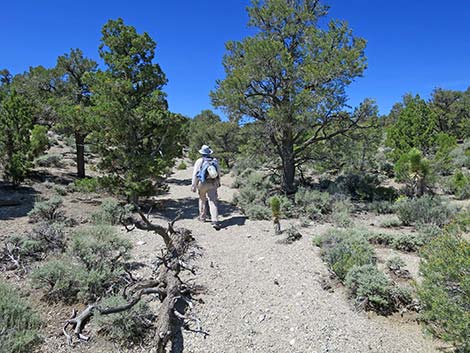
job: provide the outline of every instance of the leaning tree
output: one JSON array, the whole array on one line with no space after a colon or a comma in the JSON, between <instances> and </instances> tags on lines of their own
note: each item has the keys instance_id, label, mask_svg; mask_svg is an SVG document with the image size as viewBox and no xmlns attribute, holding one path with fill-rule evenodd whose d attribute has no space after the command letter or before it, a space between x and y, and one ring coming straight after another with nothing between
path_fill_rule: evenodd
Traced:
<instances>
[{"instance_id":1,"label":"leaning tree","mask_svg":"<svg viewBox=\"0 0 470 353\"><path fill-rule=\"evenodd\" d=\"M212 101L215 106L222 107L231 116L240 116L262 122L268 143L272 144L282 163L282 188L285 193L290 194L295 192L295 176L296 166L312 145L343 133L358 125L364 114L352 114L344 112L347 100L345 89L355 78L361 76L366 66L364 52L366 41L353 35L346 23L332 20L325 27L319 22L327 13L328 7L323 5L317 0L252 0L252 6L248 8L249 18L249 25L257 29L257 33L238 42L232 40L226 44L227 53L223 60L226 76L225 80L219 80L215 91L211 92ZM360 111L366 114L374 110L364 107Z\"/></svg>"}]
</instances>

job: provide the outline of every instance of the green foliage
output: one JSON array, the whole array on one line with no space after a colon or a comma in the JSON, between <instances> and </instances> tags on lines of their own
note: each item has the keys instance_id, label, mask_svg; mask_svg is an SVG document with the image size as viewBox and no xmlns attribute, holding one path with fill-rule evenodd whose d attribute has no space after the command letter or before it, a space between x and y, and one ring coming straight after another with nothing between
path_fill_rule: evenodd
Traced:
<instances>
[{"instance_id":1,"label":"green foliage","mask_svg":"<svg viewBox=\"0 0 470 353\"><path fill-rule=\"evenodd\" d=\"M227 165L227 169L233 165L240 143L239 127L237 123L233 121L222 121L218 115L209 110L204 110L190 121L189 128L189 147L191 159L195 160L200 157L199 150L203 144L209 145L215 152L219 160Z\"/></svg>"},{"instance_id":2,"label":"green foliage","mask_svg":"<svg viewBox=\"0 0 470 353\"><path fill-rule=\"evenodd\" d=\"M345 283L354 297L357 304L367 310L372 310L382 314L389 314L395 311L401 306L409 304L412 300L410 292L403 288L397 290L389 279L372 264L366 264L361 266L354 266L347 274Z\"/></svg>"},{"instance_id":3,"label":"green foliage","mask_svg":"<svg viewBox=\"0 0 470 353\"><path fill-rule=\"evenodd\" d=\"M32 210L27 213L29 217L31 222L35 222L44 221L52 223L58 221L63 220L64 216L64 212L61 208L63 203L63 199L58 195L54 195L49 199L45 201L40 201L36 202Z\"/></svg>"},{"instance_id":4,"label":"green foliage","mask_svg":"<svg viewBox=\"0 0 470 353\"><path fill-rule=\"evenodd\" d=\"M402 225L402 222L395 216L384 218L380 224L381 227L388 228L398 227Z\"/></svg>"},{"instance_id":5,"label":"green foliage","mask_svg":"<svg viewBox=\"0 0 470 353\"><path fill-rule=\"evenodd\" d=\"M260 173L255 172L246 173L238 178L238 182L240 186L238 194L234 198L235 202L250 219L271 219L271 212L268 206L268 200L270 196L270 191L272 190L273 186L268 177Z\"/></svg>"},{"instance_id":6,"label":"green foliage","mask_svg":"<svg viewBox=\"0 0 470 353\"><path fill-rule=\"evenodd\" d=\"M47 262L32 273L33 284L37 287L46 289L46 298L53 301L62 300L66 302L73 302L80 300L87 302L92 301L107 294L111 291L116 292L123 285L122 276L125 264L129 257L131 243L117 235L112 227L100 225L83 228L76 231L67 250L67 255Z\"/></svg>"},{"instance_id":7,"label":"green foliage","mask_svg":"<svg viewBox=\"0 0 470 353\"><path fill-rule=\"evenodd\" d=\"M51 168L49 167L54 167L59 168L63 166L63 156L60 154L48 154L39 157L35 159L35 163L37 166Z\"/></svg>"},{"instance_id":8,"label":"green foliage","mask_svg":"<svg viewBox=\"0 0 470 353\"><path fill-rule=\"evenodd\" d=\"M0 283L0 351L3 353L27 353L32 352L41 341L38 331L41 325L40 319L29 303L18 295L18 290L11 287L4 283Z\"/></svg>"},{"instance_id":9,"label":"green foliage","mask_svg":"<svg viewBox=\"0 0 470 353\"><path fill-rule=\"evenodd\" d=\"M289 195L295 192L294 178L296 161L309 157L308 148L316 143L351 129L367 117L375 115L377 111L374 103L367 99L354 113L341 112L345 105L345 88L357 77L361 75L367 64L364 56L365 40L353 36L346 23L331 20L327 26L320 26L319 22L327 13L327 8L312 0L289 2L282 0L269 0L264 2L256 1L248 9L249 25L257 29L255 34L238 42L230 41L226 43L227 52L223 60L226 78L217 82L217 88L211 95L214 106L224 108L228 115L236 117L249 117L261 123L266 138L261 142L270 146L269 152L274 152L278 160L282 160L282 181L283 191Z\"/></svg>"},{"instance_id":10,"label":"green foliage","mask_svg":"<svg viewBox=\"0 0 470 353\"><path fill-rule=\"evenodd\" d=\"M421 252L422 259L420 268L423 278L418 294L422 305L421 317L431 332L445 340L451 342L462 352L470 352L470 342L468 338L470 323L469 309L470 297L470 241L447 233L435 238L425 246Z\"/></svg>"},{"instance_id":11,"label":"green foliage","mask_svg":"<svg viewBox=\"0 0 470 353\"><path fill-rule=\"evenodd\" d=\"M394 203L390 201L384 201L386 200L382 201L373 201L367 205L369 211L373 211L376 214L381 215L386 214L390 214L394 212Z\"/></svg>"},{"instance_id":12,"label":"green foliage","mask_svg":"<svg viewBox=\"0 0 470 353\"><path fill-rule=\"evenodd\" d=\"M393 240L391 245L394 249L407 252L415 252L419 250L423 246L427 240L422 234L412 233L403 233L393 236Z\"/></svg>"},{"instance_id":13,"label":"green foliage","mask_svg":"<svg viewBox=\"0 0 470 353\"><path fill-rule=\"evenodd\" d=\"M470 91L468 90L461 92L436 88L432 94L432 98L430 103L430 107L437 117L438 122L436 127L441 133L445 133L458 139L462 139L470 136L470 123L468 118L470 111Z\"/></svg>"},{"instance_id":14,"label":"green foliage","mask_svg":"<svg viewBox=\"0 0 470 353\"><path fill-rule=\"evenodd\" d=\"M125 25L122 19L108 21L103 27L99 53L107 68L86 77L92 94L93 113L99 117L100 130L95 130L92 137L102 158L98 167L107 172L115 183L115 190L126 195L134 202L140 196L154 193L157 179L164 178L165 173L174 165L174 158L181 155L185 117L169 112L165 93L161 90L167 80L159 65L153 62L156 44L147 33L138 34L134 27Z\"/></svg>"},{"instance_id":15,"label":"green foliage","mask_svg":"<svg viewBox=\"0 0 470 353\"><path fill-rule=\"evenodd\" d=\"M470 198L470 175L468 174L464 174L461 169L460 171L459 169L452 177L450 181L450 187L451 191L455 196L458 199L466 199Z\"/></svg>"},{"instance_id":16,"label":"green foliage","mask_svg":"<svg viewBox=\"0 0 470 353\"><path fill-rule=\"evenodd\" d=\"M101 189L100 180L97 178L85 178L83 179L78 179L74 181L72 185L68 187L71 191L76 192L89 193L93 192L97 192Z\"/></svg>"},{"instance_id":17,"label":"green foliage","mask_svg":"<svg viewBox=\"0 0 470 353\"><path fill-rule=\"evenodd\" d=\"M401 157L413 148L423 151L425 154L429 153L435 142L436 136L436 131L437 119L436 115L419 95L413 96L409 95L404 97L404 105L398 114L397 121L388 128L387 133L387 145L393 148L391 155L394 161L398 161Z\"/></svg>"},{"instance_id":18,"label":"green foliage","mask_svg":"<svg viewBox=\"0 0 470 353\"><path fill-rule=\"evenodd\" d=\"M450 159L451 157L453 163L456 168L465 168L470 169L470 139L466 139L463 143L459 145L454 149L450 152Z\"/></svg>"},{"instance_id":19,"label":"green foliage","mask_svg":"<svg viewBox=\"0 0 470 353\"><path fill-rule=\"evenodd\" d=\"M405 183L406 185L405 193L409 196L421 196L425 193L430 191L435 178L429 160L423 157L421 151L415 148L413 148L401 156L395 166L395 171L397 180Z\"/></svg>"},{"instance_id":20,"label":"green foliage","mask_svg":"<svg viewBox=\"0 0 470 353\"><path fill-rule=\"evenodd\" d=\"M387 260L386 265L388 268L395 269L400 269L405 267L406 265L405 261L400 257L399 256L395 256Z\"/></svg>"},{"instance_id":21,"label":"green foliage","mask_svg":"<svg viewBox=\"0 0 470 353\"><path fill-rule=\"evenodd\" d=\"M118 313L103 315L97 313L96 318L94 322L97 326L99 332L114 341L122 343L140 343L144 337L148 336L151 331L149 329L151 320L155 319L148 305L141 300L129 310ZM127 302L120 294L105 298L101 301L100 305L102 308L117 307L127 304Z\"/></svg>"},{"instance_id":22,"label":"green foliage","mask_svg":"<svg viewBox=\"0 0 470 353\"><path fill-rule=\"evenodd\" d=\"M123 261L129 259L129 252L132 247L130 241L117 235L112 227L100 225L80 229L75 232L70 245L70 252L79 259L85 266L87 270L101 270L108 269L112 270Z\"/></svg>"},{"instance_id":23,"label":"green foliage","mask_svg":"<svg viewBox=\"0 0 470 353\"><path fill-rule=\"evenodd\" d=\"M186 170L188 166L187 165L184 161L182 161L177 165L177 169L180 170Z\"/></svg>"},{"instance_id":24,"label":"green foliage","mask_svg":"<svg viewBox=\"0 0 470 353\"><path fill-rule=\"evenodd\" d=\"M35 288L40 288L46 291L45 298L50 301L54 302L62 300L67 303L72 303L76 301L83 286L83 283L86 283L87 274L83 267L68 257L60 257L58 258L49 260L33 271L30 276L32 283Z\"/></svg>"},{"instance_id":25,"label":"green foliage","mask_svg":"<svg viewBox=\"0 0 470 353\"><path fill-rule=\"evenodd\" d=\"M457 146L457 141L455 137L448 135L444 133L439 133L436 137L436 143L437 147L433 161L433 168L441 174L444 175L448 175L452 170L453 165L452 160L451 153Z\"/></svg>"},{"instance_id":26,"label":"green foliage","mask_svg":"<svg viewBox=\"0 0 470 353\"><path fill-rule=\"evenodd\" d=\"M49 146L49 139L47 135L47 127L42 125L35 125L31 131L31 135L30 140L31 148L30 146L32 157L36 157L39 156L46 151Z\"/></svg>"},{"instance_id":27,"label":"green foliage","mask_svg":"<svg viewBox=\"0 0 470 353\"><path fill-rule=\"evenodd\" d=\"M125 219L129 213L132 207L131 205L122 206L117 200L110 198L103 200L101 205L100 210L93 214L92 215L92 219L95 224L103 224L114 225L118 224L121 218Z\"/></svg>"},{"instance_id":28,"label":"green foliage","mask_svg":"<svg viewBox=\"0 0 470 353\"><path fill-rule=\"evenodd\" d=\"M328 193L306 188L301 186L297 191L295 195L295 210L298 216L304 216L309 218L313 220L318 220L331 212L332 208L332 203L330 195Z\"/></svg>"},{"instance_id":29,"label":"green foliage","mask_svg":"<svg viewBox=\"0 0 470 353\"><path fill-rule=\"evenodd\" d=\"M441 227L448 223L453 215L456 213L456 209L438 197L435 197L426 195L419 198L410 199L406 198L397 201L395 208L398 216L404 225L411 225L432 224Z\"/></svg>"},{"instance_id":30,"label":"green foliage","mask_svg":"<svg viewBox=\"0 0 470 353\"><path fill-rule=\"evenodd\" d=\"M366 231L358 229L333 229L315 240L316 245L322 248L321 254L322 258L334 272L341 281L344 281L349 270L356 266L360 266L368 264L374 264L375 260L373 248L366 239Z\"/></svg>"},{"instance_id":31,"label":"green foliage","mask_svg":"<svg viewBox=\"0 0 470 353\"><path fill-rule=\"evenodd\" d=\"M20 184L25 178L31 166L30 159L31 144L30 139L31 131L33 127L33 108L30 102L23 96L12 89L0 103L0 129L2 132L0 135L0 161L4 167L3 171L5 180L16 185Z\"/></svg>"},{"instance_id":32,"label":"green foliage","mask_svg":"<svg viewBox=\"0 0 470 353\"><path fill-rule=\"evenodd\" d=\"M346 228L350 226L353 222L351 218L351 212L353 206L349 199L339 199L334 202L332 208L332 212L331 217L334 224L338 227Z\"/></svg>"},{"instance_id":33,"label":"green foliage","mask_svg":"<svg viewBox=\"0 0 470 353\"><path fill-rule=\"evenodd\" d=\"M271 210L273 218L277 219L280 217L281 213L281 201L279 197L275 196L274 196L269 199L269 203Z\"/></svg>"},{"instance_id":34,"label":"green foliage","mask_svg":"<svg viewBox=\"0 0 470 353\"><path fill-rule=\"evenodd\" d=\"M330 193L343 195L351 198L355 200L376 201L382 200L393 201L397 198L397 194L395 190L391 188L380 187L380 180L376 174L360 173L348 173L338 177L333 181L326 179L321 180L321 187Z\"/></svg>"}]
</instances>

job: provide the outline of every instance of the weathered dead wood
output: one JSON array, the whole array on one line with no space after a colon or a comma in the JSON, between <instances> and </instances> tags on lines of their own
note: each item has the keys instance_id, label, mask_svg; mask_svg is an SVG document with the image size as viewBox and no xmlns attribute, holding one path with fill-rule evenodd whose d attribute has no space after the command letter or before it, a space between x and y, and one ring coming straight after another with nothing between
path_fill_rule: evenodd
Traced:
<instances>
[{"instance_id":1,"label":"weathered dead wood","mask_svg":"<svg viewBox=\"0 0 470 353\"><path fill-rule=\"evenodd\" d=\"M194 240L189 230L182 228L174 229L175 219L168 223L167 228L152 223L144 213L137 207L137 213L141 219L129 218L120 222L131 232L134 228L154 232L161 236L166 246L166 251L162 251L162 255L157 257L159 265L156 270L156 279L136 282L125 287L122 294L128 303L117 307L109 308L103 308L97 303L90 305L77 316L76 313L66 322L63 328L63 332L67 339L68 344L73 345L73 335L80 341L86 341L90 338L82 334L83 329L95 312L105 315L126 311L130 309L140 301L144 295L157 294L161 304L158 310L155 326L157 335L155 345L158 353L164 353L168 342L172 341L178 331L182 326L194 332L206 334L201 328L199 320L186 314L186 308L192 308L192 303L190 299L191 293L191 288L179 278L180 272L186 270L194 274L194 269L185 262L187 251ZM196 323L196 329L190 329L190 322ZM67 331L70 325L74 329L72 334Z\"/></svg>"}]
</instances>

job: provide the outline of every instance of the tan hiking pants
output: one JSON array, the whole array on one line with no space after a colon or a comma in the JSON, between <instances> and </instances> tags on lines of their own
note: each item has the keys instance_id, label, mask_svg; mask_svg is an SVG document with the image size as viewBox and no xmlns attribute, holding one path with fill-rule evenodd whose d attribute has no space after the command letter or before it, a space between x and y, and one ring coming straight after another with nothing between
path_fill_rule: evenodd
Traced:
<instances>
[{"instance_id":1,"label":"tan hiking pants","mask_svg":"<svg viewBox=\"0 0 470 353\"><path fill-rule=\"evenodd\" d=\"M198 184L199 204L199 214L200 219L204 220L207 215L207 202L208 200L211 219L212 222L218 222L218 215L217 202L218 198L217 189L217 182L208 181L207 182Z\"/></svg>"}]
</instances>

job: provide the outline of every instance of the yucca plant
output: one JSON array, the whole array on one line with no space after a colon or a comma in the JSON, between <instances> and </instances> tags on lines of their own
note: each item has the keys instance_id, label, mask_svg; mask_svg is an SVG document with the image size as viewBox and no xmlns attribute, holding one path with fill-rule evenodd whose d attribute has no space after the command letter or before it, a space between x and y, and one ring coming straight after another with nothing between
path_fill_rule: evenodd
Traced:
<instances>
[{"instance_id":1,"label":"yucca plant","mask_svg":"<svg viewBox=\"0 0 470 353\"><path fill-rule=\"evenodd\" d=\"M277 235L281 234L280 218L281 214L280 210L281 206L281 201L279 197L278 196L274 196L269 199L272 215L274 229L274 233Z\"/></svg>"}]
</instances>

